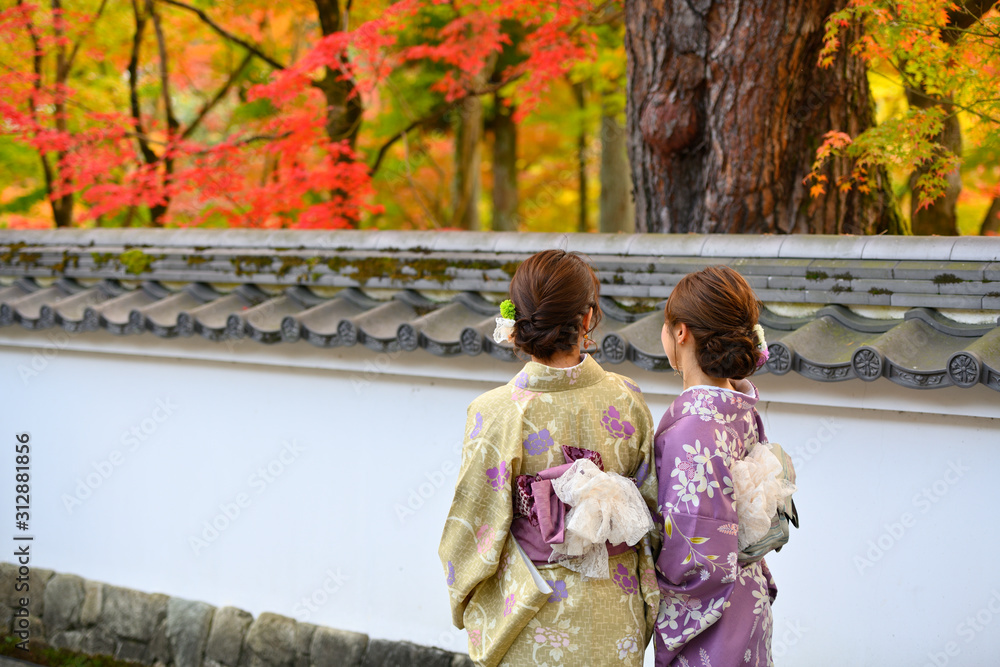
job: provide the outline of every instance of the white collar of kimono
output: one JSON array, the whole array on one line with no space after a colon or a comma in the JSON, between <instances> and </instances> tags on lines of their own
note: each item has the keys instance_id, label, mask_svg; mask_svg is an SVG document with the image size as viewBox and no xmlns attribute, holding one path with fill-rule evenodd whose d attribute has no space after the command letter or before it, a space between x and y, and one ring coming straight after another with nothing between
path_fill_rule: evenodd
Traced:
<instances>
[{"instance_id":1,"label":"white collar of kimono","mask_svg":"<svg viewBox=\"0 0 1000 667\"><path fill-rule=\"evenodd\" d=\"M583 360L576 365L564 368L558 368L532 361L527 362L521 372L510 381L514 386L532 391L558 391L566 389L589 386L598 382L604 377L606 371L588 354L582 353Z\"/></svg>"}]
</instances>

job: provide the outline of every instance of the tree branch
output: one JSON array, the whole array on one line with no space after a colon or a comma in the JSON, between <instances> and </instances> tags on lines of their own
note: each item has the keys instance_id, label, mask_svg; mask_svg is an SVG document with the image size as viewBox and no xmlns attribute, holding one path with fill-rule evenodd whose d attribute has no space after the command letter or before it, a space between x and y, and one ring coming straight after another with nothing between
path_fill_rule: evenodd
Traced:
<instances>
[{"instance_id":1,"label":"tree branch","mask_svg":"<svg viewBox=\"0 0 1000 667\"><path fill-rule=\"evenodd\" d=\"M369 169L369 175L373 177L389 149L407 133L421 126L428 125L438 120L444 115L456 107L468 97L477 96L495 93L504 87L520 78L524 74L519 74L506 80L485 86L481 89L467 91L466 94L434 110L426 116L412 121L407 126L391 136L379 149L375 160Z\"/></svg>"},{"instance_id":2,"label":"tree branch","mask_svg":"<svg viewBox=\"0 0 1000 667\"><path fill-rule=\"evenodd\" d=\"M218 34L224 38L232 42L241 46L257 57L276 69L283 70L286 66L273 58L265 54L257 47L227 31L216 23L203 11L179 0L158 0L158 1L184 9L197 15L201 21L207 25Z\"/></svg>"},{"instance_id":3,"label":"tree branch","mask_svg":"<svg viewBox=\"0 0 1000 667\"><path fill-rule=\"evenodd\" d=\"M137 137L144 160L148 164L152 164L157 161L157 157L150 147L145 137L145 132L143 128L137 87L139 60L143 34L147 19L140 11L137 0L132 0L135 19L135 30L130 58L128 65L129 81L130 109L137 133Z\"/></svg>"},{"instance_id":4,"label":"tree branch","mask_svg":"<svg viewBox=\"0 0 1000 667\"><path fill-rule=\"evenodd\" d=\"M82 43L88 34L93 31L94 27L106 8L107 0L102 0L95 17L86 30L82 32L76 41L65 64L66 69L65 72L60 72L58 76L68 77L69 72L72 68L74 62Z\"/></svg>"},{"instance_id":5,"label":"tree branch","mask_svg":"<svg viewBox=\"0 0 1000 667\"><path fill-rule=\"evenodd\" d=\"M202 121L207 115L225 96L253 58L254 54L248 52L220 89L216 93L213 98L203 105L196 116L182 133L180 138L183 140L189 138L199 126Z\"/></svg>"},{"instance_id":6,"label":"tree branch","mask_svg":"<svg viewBox=\"0 0 1000 667\"><path fill-rule=\"evenodd\" d=\"M42 71L43 59L39 37L35 29L34 22L28 19L27 28L33 48L33 69L35 76L33 84L34 94L29 100L29 112L36 128L36 136L39 123L37 112L38 97L42 89ZM43 152L39 150L39 156L42 163L47 192L51 195L53 184L53 175L52 168ZM23 0L17 0L17 6L24 11L25 7ZM53 207L53 214L55 217L55 211Z\"/></svg>"}]
</instances>

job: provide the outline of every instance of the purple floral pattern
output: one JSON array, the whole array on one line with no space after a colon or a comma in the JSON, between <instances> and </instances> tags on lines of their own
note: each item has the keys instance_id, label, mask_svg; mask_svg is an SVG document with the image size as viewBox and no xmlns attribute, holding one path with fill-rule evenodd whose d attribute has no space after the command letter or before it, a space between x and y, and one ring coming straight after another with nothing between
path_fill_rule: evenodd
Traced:
<instances>
[{"instance_id":1,"label":"purple floral pattern","mask_svg":"<svg viewBox=\"0 0 1000 667\"><path fill-rule=\"evenodd\" d=\"M528 383L529 378L527 372L522 371L515 378L514 382L514 386L519 389L527 389Z\"/></svg>"},{"instance_id":2,"label":"purple floral pattern","mask_svg":"<svg viewBox=\"0 0 1000 667\"><path fill-rule=\"evenodd\" d=\"M636 485L641 487L647 479L649 472L650 468L649 464L644 460L640 465L635 477L636 481Z\"/></svg>"},{"instance_id":3,"label":"purple floral pattern","mask_svg":"<svg viewBox=\"0 0 1000 667\"><path fill-rule=\"evenodd\" d=\"M637 393L642 393L640 388L638 386L627 380L623 380L624 384L633 391Z\"/></svg>"},{"instance_id":4,"label":"purple floral pattern","mask_svg":"<svg viewBox=\"0 0 1000 667\"><path fill-rule=\"evenodd\" d=\"M486 471L491 485L495 492L504 489L510 477L510 473L506 461L501 461L497 467L490 468Z\"/></svg>"},{"instance_id":5,"label":"purple floral pattern","mask_svg":"<svg viewBox=\"0 0 1000 667\"><path fill-rule=\"evenodd\" d=\"M447 564L447 575L446 582L449 587L455 583L456 575L454 566L452 561L449 560Z\"/></svg>"},{"instance_id":6,"label":"purple floral pattern","mask_svg":"<svg viewBox=\"0 0 1000 667\"><path fill-rule=\"evenodd\" d=\"M635 428L630 422L623 419L619 411L614 406L610 406L602 414L602 423L607 431L614 437L628 439L635 433Z\"/></svg>"},{"instance_id":7,"label":"purple floral pattern","mask_svg":"<svg viewBox=\"0 0 1000 667\"><path fill-rule=\"evenodd\" d=\"M559 580L546 580L546 583L554 590L546 602L550 603L554 603L568 598L568 593L565 581Z\"/></svg>"},{"instance_id":8,"label":"purple floral pattern","mask_svg":"<svg viewBox=\"0 0 1000 667\"><path fill-rule=\"evenodd\" d=\"M550 434L548 429L543 429L534 434L530 434L523 442L523 446L529 455L538 455L547 452L554 443L553 439Z\"/></svg>"},{"instance_id":9,"label":"purple floral pattern","mask_svg":"<svg viewBox=\"0 0 1000 667\"><path fill-rule=\"evenodd\" d=\"M481 413L477 412L474 419L474 427L468 436L471 438L475 438L479 436L481 432L483 425L483 418Z\"/></svg>"},{"instance_id":10,"label":"purple floral pattern","mask_svg":"<svg viewBox=\"0 0 1000 667\"><path fill-rule=\"evenodd\" d=\"M613 580L625 593L630 595L638 592L638 578L629 575L629 570L624 564L619 563L613 576Z\"/></svg>"},{"instance_id":11,"label":"purple floral pattern","mask_svg":"<svg viewBox=\"0 0 1000 667\"><path fill-rule=\"evenodd\" d=\"M504 609L503 616L505 617L509 615L513 610L515 603L515 596L513 593L505 598L504 605Z\"/></svg>"}]
</instances>

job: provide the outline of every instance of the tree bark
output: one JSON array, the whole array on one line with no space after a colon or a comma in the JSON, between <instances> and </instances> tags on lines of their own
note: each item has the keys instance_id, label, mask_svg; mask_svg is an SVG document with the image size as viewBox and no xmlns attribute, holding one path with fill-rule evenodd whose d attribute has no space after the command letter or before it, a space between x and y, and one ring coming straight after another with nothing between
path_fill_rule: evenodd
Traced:
<instances>
[{"instance_id":1,"label":"tree bark","mask_svg":"<svg viewBox=\"0 0 1000 667\"><path fill-rule=\"evenodd\" d=\"M632 186L627 156L626 131L614 114L607 113L602 116L601 128L600 201L600 210L599 231L608 233L621 232L631 233L635 231L634 208L631 191Z\"/></svg>"},{"instance_id":2,"label":"tree bark","mask_svg":"<svg viewBox=\"0 0 1000 667\"><path fill-rule=\"evenodd\" d=\"M803 182L825 133L835 129L855 136L874 123L874 107L867 81L865 64L842 47L833 66L823 70L816 65L827 15L844 6L847 0L792 0L779 6L760 0L725 2L718 0L632 0L626 3L626 46L629 80L627 106L628 148L635 186L636 230L651 232L873 233L903 230L886 174L880 170L868 174L868 194L855 187L845 192L836 187L837 179L851 174L849 159L834 159L827 166L828 187L825 194L813 199ZM845 35L845 45L857 36Z\"/></svg>"},{"instance_id":3,"label":"tree bark","mask_svg":"<svg viewBox=\"0 0 1000 667\"><path fill-rule=\"evenodd\" d=\"M452 195L453 209L451 226L476 231L480 231L480 220L478 212L478 204L481 190L480 167L481 159L480 146L483 124L483 114L482 103L479 97L474 95L464 99L461 103L455 138L455 171L452 183Z\"/></svg>"},{"instance_id":4,"label":"tree bark","mask_svg":"<svg viewBox=\"0 0 1000 667\"><path fill-rule=\"evenodd\" d=\"M579 125L577 129L577 161L579 202L578 206L577 227L577 232L588 232L588 181L586 168L587 150L587 140L585 116L586 100L586 88L583 82L571 83L571 87L577 106L579 121Z\"/></svg>"},{"instance_id":5,"label":"tree bark","mask_svg":"<svg viewBox=\"0 0 1000 667\"><path fill-rule=\"evenodd\" d=\"M958 167L946 177L948 184L943 197L936 199L931 206L918 210L919 202L917 197L911 195L910 208L913 233L921 235L959 235L956 208L962 185L960 172ZM927 96L920 83L914 83L915 88L908 88L906 94L909 106L922 109L938 106L947 114L942 130L934 140L956 155L962 155L962 142L961 127L957 116L949 105L939 103ZM995 0L965 0L954 7L949 13L949 20L941 35L942 42L951 46L992 7ZM919 168L910 175L909 186L912 194L919 178L928 170Z\"/></svg>"},{"instance_id":6,"label":"tree bark","mask_svg":"<svg viewBox=\"0 0 1000 667\"><path fill-rule=\"evenodd\" d=\"M62 133L67 132L66 95L66 82L68 78L70 65L67 57L64 38L65 36L63 10L60 0L52 0L51 5L53 16L54 35L56 39L56 92L54 105L56 130ZM52 200L52 206L56 227L71 227L73 220L74 195L70 192ZM62 171L67 154L63 151L57 151L57 168Z\"/></svg>"},{"instance_id":7,"label":"tree bark","mask_svg":"<svg viewBox=\"0 0 1000 667\"><path fill-rule=\"evenodd\" d=\"M344 72L329 67L325 69L324 77L315 84L323 93L327 106L326 132L331 141L347 140L351 148L354 148L360 128L363 112L363 107L360 96L356 91L353 77L343 75L350 72L350 63L343 57L341 64ZM338 0L314 0L323 36L329 36L348 29L348 14L351 4L349 0L342 9Z\"/></svg>"},{"instance_id":8,"label":"tree bark","mask_svg":"<svg viewBox=\"0 0 1000 667\"><path fill-rule=\"evenodd\" d=\"M493 204L492 227L494 231L517 231L517 220L518 198L516 161L517 157L517 127L512 118L514 108L503 105L503 99L498 92L494 97L495 114L493 124L494 135L493 156Z\"/></svg>"},{"instance_id":9,"label":"tree bark","mask_svg":"<svg viewBox=\"0 0 1000 667\"><path fill-rule=\"evenodd\" d=\"M980 231L980 235L1000 235L1000 196L994 198L990 207L982 223Z\"/></svg>"},{"instance_id":10,"label":"tree bark","mask_svg":"<svg viewBox=\"0 0 1000 667\"><path fill-rule=\"evenodd\" d=\"M915 169L908 180L911 193L910 204L911 227L914 235L941 235L954 236L958 234L956 205L962 189L961 175L957 166L947 177L947 184L944 194L927 207L919 210L919 198L916 193L916 181L929 170L925 167ZM958 118L951 109L942 108L949 115L944 118L942 131L932 140L958 156L962 154L962 142L961 129ZM916 108L925 108L941 106L930 100L919 91L907 90L906 96L910 106Z\"/></svg>"}]
</instances>

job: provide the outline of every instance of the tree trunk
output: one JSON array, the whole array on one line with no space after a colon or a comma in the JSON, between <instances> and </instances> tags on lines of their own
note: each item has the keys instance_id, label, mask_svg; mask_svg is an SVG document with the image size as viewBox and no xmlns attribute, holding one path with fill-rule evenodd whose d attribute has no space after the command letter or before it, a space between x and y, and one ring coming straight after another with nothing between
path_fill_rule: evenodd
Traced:
<instances>
[{"instance_id":1,"label":"tree trunk","mask_svg":"<svg viewBox=\"0 0 1000 667\"><path fill-rule=\"evenodd\" d=\"M606 113L601 120L600 211L599 232L619 232L633 233L635 229L634 208L631 191L632 186L627 155L626 130L612 113Z\"/></svg>"},{"instance_id":2,"label":"tree trunk","mask_svg":"<svg viewBox=\"0 0 1000 667\"><path fill-rule=\"evenodd\" d=\"M943 196L938 198L928 207L918 210L919 198L915 191L916 181L927 172L927 168L918 168L910 175L909 184L911 195L910 202L911 224L914 235L958 235L956 206L962 187L960 171L957 167L947 177L947 186ZM961 129L958 118L951 109L943 109L949 115L945 117L942 131L932 139L957 155L961 155L962 151ZM918 91L907 90L907 99L910 106L916 108L928 108L936 105Z\"/></svg>"},{"instance_id":3,"label":"tree trunk","mask_svg":"<svg viewBox=\"0 0 1000 667\"><path fill-rule=\"evenodd\" d=\"M480 231L480 220L478 212L478 204L481 189L480 168L480 140L482 135L483 119L482 102L478 96L473 95L464 99L460 104L460 111L455 140L455 172L452 185L452 195L453 209L451 226L476 231Z\"/></svg>"},{"instance_id":4,"label":"tree trunk","mask_svg":"<svg viewBox=\"0 0 1000 667\"><path fill-rule=\"evenodd\" d=\"M1000 196L993 198L991 206L984 218L980 231L980 235L1000 235Z\"/></svg>"},{"instance_id":5,"label":"tree trunk","mask_svg":"<svg viewBox=\"0 0 1000 667\"><path fill-rule=\"evenodd\" d=\"M493 204L492 227L494 231L517 231L517 218L518 200L516 160L517 156L517 127L512 118L514 108L505 106L500 95L496 94L494 98L495 115L493 125L494 135L493 158Z\"/></svg>"},{"instance_id":6,"label":"tree trunk","mask_svg":"<svg viewBox=\"0 0 1000 667\"><path fill-rule=\"evenodd\" d=\"M585 84L580 82L570 84L578 107L579 125L577 135L577 153L579 200L577 224L577 232L588 232L588 200L587 196L588 188L588 181L586 169L587 147L586 125L584 114L586 102L585 96L586 92Z\"/></svg>"},{"instance_id":7,"label":"tree trunk","mask_svg":"<svg viewBox=\"0 0 1000 667\"><path fill-rule=\"evenodd\" d=\"M54 109L56 130L61 133L67 133L66 94L66 83L69 73L65 43L63 9L60 0L52 0L51 7L53 14L53 26L56 39L56 91ZM52 208L56 227L71 227L73 222L74 195L70 192L52 200ZM57 151L57 169L62 173L67 153L63 151Z\"/></svg>"},{"instance_id":8,"label":"tree trunk","mask_svg":"<svg viewBox=\"0 0 1000 667\"><path fill-rule=\"evenodd\" d=\"M327 67L323 78L315 84L322 92L326 100L327 116L325 128L331 141L347 140L351 148L354 148L360 128L363 111L360 95L356 92L353 78L344 74L350 71L347 60L342 60L344 71ZM314 0L323 36L329 36L348 29L348 12L350 1L342 11L338 0Z\"/></svg>"},{"instance_id":9,"label":"tree trunk","mask_svg":"<svg viewBox=\"0 0 1000 667\"><path fill-rule=\"evenodd\" d=\"M835 129L855 136L874 123L874 109L863 62L843 46L831 68L821 69L816 65L827 15L845 5L847 0L793 0L780 6L760 0L733 3L716 0L632 0L625 5L628 90L627 109L628 145L635 189L637 231L677 232L870 233L902 230L887 176L881 169L869 174L869 194L853 188L843 193L836 185L838 178L850 176L852 164L846 159L831 160L824 173L829 179L826 193L813 199L803 182L825 133ZM847 34L842 43L852 43L857 35Z\"/></svg>"}]
</instances>

